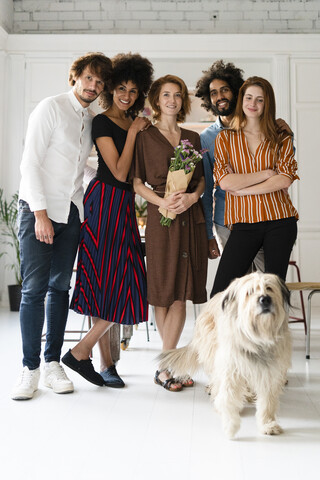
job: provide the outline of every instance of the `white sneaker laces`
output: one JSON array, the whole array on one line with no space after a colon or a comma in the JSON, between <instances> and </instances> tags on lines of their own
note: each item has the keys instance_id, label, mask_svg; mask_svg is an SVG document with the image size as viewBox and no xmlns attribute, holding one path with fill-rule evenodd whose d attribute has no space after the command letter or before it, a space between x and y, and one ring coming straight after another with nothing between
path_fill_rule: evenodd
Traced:
<instances>
[{"instance_id":1,"label":"white sneaker laces","mask_svg":"<svg viewBox=\"0 0 320 480\"><path fill-rule=\"evenodd\" d=\"M60 364L58 364L51 367L51 372L49 372L55 376L57 380L64 380L68 381L69 380L63 368Z\"/></svg>"},{"instance_id":2,"label":"white sneaker laces","mask_svg":"<svg viewBox=\"0 0 320 480\"><path fill-rule=\"evenodd\" d=\"M27 386L32 386L32 385L34 378L35 371L31 370L23 369L20 379L19 385L23 384Z\"/></svg>"}]
</instances>

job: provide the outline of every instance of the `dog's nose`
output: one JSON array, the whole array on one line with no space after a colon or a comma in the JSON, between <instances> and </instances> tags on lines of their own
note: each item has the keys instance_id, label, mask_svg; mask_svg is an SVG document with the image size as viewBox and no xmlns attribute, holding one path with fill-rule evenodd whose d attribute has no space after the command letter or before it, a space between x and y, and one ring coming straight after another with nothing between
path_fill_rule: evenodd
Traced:
<instances>
[{"instance_id":1,"label":"dog's nose","mask_svg":"<svg viewBox=\"0 0 320 480\"><path fill-rule=\"evenodd\" d=\"M264 296L260 296L258 300L260 304L264 309L268 309L268 308L271 304L271 297L268 295L262 295Z\"/></svg>"}]
</instances>

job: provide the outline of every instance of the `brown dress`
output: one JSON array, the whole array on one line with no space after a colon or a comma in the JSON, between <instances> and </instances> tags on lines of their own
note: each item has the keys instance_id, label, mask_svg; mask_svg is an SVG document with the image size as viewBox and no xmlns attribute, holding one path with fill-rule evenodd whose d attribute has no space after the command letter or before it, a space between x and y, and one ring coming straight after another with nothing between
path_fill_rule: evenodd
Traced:
<instances>
[{"instance_id":1,"label":"brown dress","mask_svg":"<svg viewBox=\"0 0 320 480\"><path fill-rule=\"evenodd\" d=\"M207 268L207 239L201 199L185 212L178 215L172 222L170 227L161 226L160 221L161 215L158 211L158 206L148 203L148 214L146 232L147 282L148 300L151 305L168 307L176 300L184 301L190 300L197 304L206 302L207 298L206 288ZM171 157L174 155L174 148L156 127L152 126L137 135L133 169L133 175L148 183L158 195L164 196L167 175ZM181 128L181 139L188 139L199 152L201 148L199 135L195 132ZM203 173L202 161L196 167L187 191L191 192L195 190Z\"/></svg>"}]
</instances>

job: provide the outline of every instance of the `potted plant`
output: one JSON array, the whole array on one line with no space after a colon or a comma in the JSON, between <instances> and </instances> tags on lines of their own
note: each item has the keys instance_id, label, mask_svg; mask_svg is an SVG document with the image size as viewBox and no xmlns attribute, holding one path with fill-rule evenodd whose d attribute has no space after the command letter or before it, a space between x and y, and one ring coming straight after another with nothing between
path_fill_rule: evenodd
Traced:
<instances>
[{"instance_id":1,"label":"potted plant","mask_svg":"<svg viewBox=\"0 0 320 480\"><path fill-rule=\"evenodd\" d=\"M4 198L3 189L0 189L0 243L6 247L0 254L0 258L4 255L11 257L11 263L5 265L9 268L14 271L16 281L16 285L8 285L10 308L11 311L18 311L20 306L21 294L21 287L22 281L20 271L20 256L17 221L18 211L18 193L14 194L9 202Z\"/></svg>"},{"instance_id":2,"label":"potted plant","mask_svg":"<svg viewBox=\"0 0 320 480\"><path fill-rule=\"evenodd\" d=\"M144 237L146 221L147 217L147 201L144 201L143 198L138 195L136 195L135 200L135 208L138 226L139 232L142 237Z\"/></svg>"}]
</instances>

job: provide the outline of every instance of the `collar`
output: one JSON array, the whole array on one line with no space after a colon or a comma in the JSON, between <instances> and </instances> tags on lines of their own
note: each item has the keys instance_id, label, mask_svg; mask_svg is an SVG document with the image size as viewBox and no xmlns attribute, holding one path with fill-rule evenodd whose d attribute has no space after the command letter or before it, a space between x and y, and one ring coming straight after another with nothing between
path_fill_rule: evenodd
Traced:
<instances>
[{"instance_id":1,"label":"collar","mask_svg":"<svg viewBox=\"0 0 320 480\"><path fill-rule=\"evenodd\" d=\"M76 112L83 112L84 114L88 114L88 107L83 107L75 95L74 90L72 89L68 92L70 101L73 107Z\"/></svg>"},{"instance_id":2,"label":"collar","mask_svg":"<svg viewBox=\"0 0 320 480\"><path fill-rule=\"evenodd\" d=\"M217 122L215 122L218 128L222 130L226 128L222 123L221 120L220 116L219 116L216 121Z\"/></svg>"}]
</instances>

